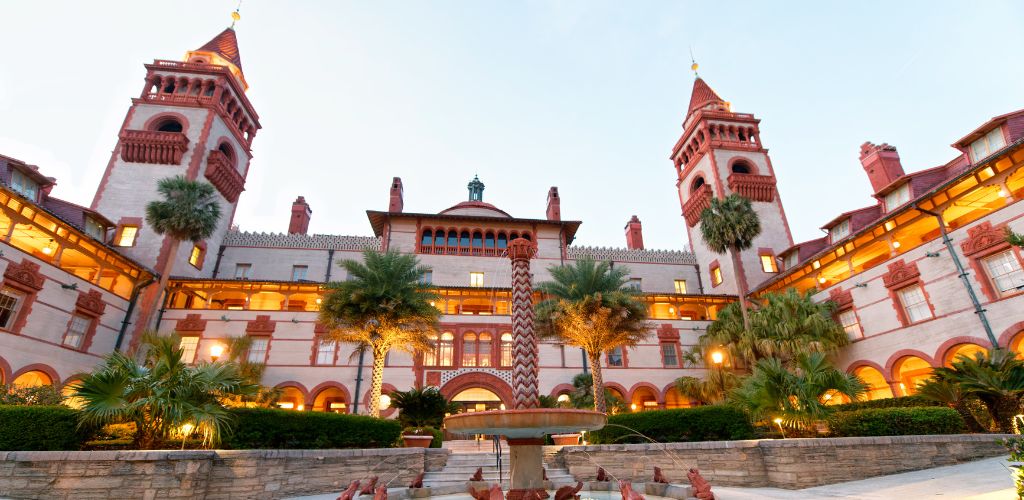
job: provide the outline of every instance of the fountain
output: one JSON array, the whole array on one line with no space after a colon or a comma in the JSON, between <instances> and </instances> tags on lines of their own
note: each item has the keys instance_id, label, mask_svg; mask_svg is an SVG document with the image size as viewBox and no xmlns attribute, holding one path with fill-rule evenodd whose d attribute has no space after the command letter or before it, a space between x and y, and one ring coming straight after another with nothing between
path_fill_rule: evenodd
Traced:
<instances>
[{"instance_id":1,"label":"fountain","mask_svg":"<svg viewBox=\"0 0 1024 500\"><path fill-rule=\"evenodd\" d=\"M445 428L456 433L499 435L505 436L510 448L511 474L510 489L505 496L508 500L522 500L528 497L548 498L548 494L544 488L542 447L545 435L601 429L608 420L603 412L583 410L539 408L538 373L538 351L534 320L530 272L530 261L536 252L536 244L521 237L510 241L506 252L512 263L512 287L513 383L514 409L458 414L445 418Z\"/></svg>"}]
</instances>

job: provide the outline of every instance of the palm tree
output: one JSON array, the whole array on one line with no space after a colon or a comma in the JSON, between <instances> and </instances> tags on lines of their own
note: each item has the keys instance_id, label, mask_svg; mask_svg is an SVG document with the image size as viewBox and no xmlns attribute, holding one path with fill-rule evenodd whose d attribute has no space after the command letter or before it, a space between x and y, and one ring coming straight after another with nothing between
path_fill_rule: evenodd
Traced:
<instances>
[{"instance_id":1,"label":"palm tree","mask_svg":"<svg viewBox=\"0 0 1024 500\"><path fill-rule=\"evenodd\" d=\"M255 394L237 397L232 403L236 406L245 406L272 407L282 395L282 389L268 387L261 384L266 367L264 362L251 362L248 355L253 339L249 336L239 336L226 339L226 350L227 360L237 367L240 375L246 383L258 388Z\"/></svg>"},{"instance_id":2,"label":"palm tree","mask_svg":"<svg viewBox=\"0 0 1024 500\"><path fill-rule=\"evenodd\" d=\"M750 200L737 194L732 194L722 199L712 198L709 207L703 210L700 217L700 231L703 240L710 250L718 254L731 253L734 275L744 327L749 328L746 300L747 291L744 277L741 275L740 252L751 248L753 241L761 232L759 217L752 207Z\"/></svg>"},{"instance_id":3,"label":"palm tree","mask_svg":"<svg viewBox=\"0 0 1024 500\"><path fill-rule=\"evenodd\" d=\"M781 292L766 293L749 315L749 326L745 327L737 310L742 303L726 306L698 341L705 356L710 350L721 348L727 351L729 357L747 367L751 367L762 359L771 357L778 358L786 363L803 353L819 352L833 353L850 342L848 335L832 316L834 304L827 302L820 303L813 300L813 290L801 293L791 288Z\"/></svg>"},{"instance_id":4,"label":"palm tree","mask_svg":"<svg viewBox=\"0 0 1024 500\"><path fill-rule=\"evenodd\" d=\"M151 201L146 207L146 221L157 234L170 236L171 242L167 259L160 271L160 279L158 287L158 296L163 294L172 271L179 246L182 241L198 242L209 238L216 229L221 216L221 209L216 196L217 190L209 183L191 180L179 175L158 180L157 190L163 199Z\"/></svg>"},{"instance_id":5,"label":"palm tree","mask_svg":"<svg viewBox=\"0 0 1024 500\"><path fill-rule=\"evenodd\" d=\"M716 404L726 400L730 392L737 388L743 379L733 371L721 369L707 370L706 376L702 378L687 376L680 377L675 381L676 387L680 394L694 401L704 404Z\"/></svg>"},{"instance_id":6,"label":"palm tree","mask_svg":"<svg viewBox=\"0 0 1024 500\"><path fill-rule=\"evenodd\" d=\"M969 431L973 433L980 433L985 432L985 428L981 425L970 409L972 404L977 399L966 394L959 385L948 380L932 377L916 388L916 394L927 399L941 403L957 411L964 421Z\"/></svg>"},{"instance_id":7,"label":"palm tree","mask_svg":"<svg viewBox=\"0 0 1024 500\"><path fill-rule=\"evenodd\" d=\"M180 339L177 335L159 336L154 333L143 335L141 363L134 356L116 351L106 357L104 364L72 385L73 395L81 405L80 424L84 426L101 426L111 423L130 422L136 425L134 444L141 449L150 449L158 446L188 424L192 430L182 434L198 433L203 436L204 444L217 444L222 435L230 429L233 420L223 402L229 398L253 393L257 387L245 383L234 364L227 362L209 363L191 366L182 361L182 353L179 347Z\"/></svg>"},{"instance_id":8,"label":"palm tree","mask_svg":"<svg viewBox=\"0 0 1024 500\"><path fill-rule=\"evenodd\" d=\"M987 352L977 352L972 356L960 355L952 362L951 367L936 368L933 373L933 378L942 381L947 381L958 386L964 395L978 398L986 408L998 432L1012 432L1014 416L1019 413L1024 392L1024 361L1017 359L1015 352L1005 349L994 349Z\"/></svg>"},{"instance_id":9,"label":"palm tree","mask_svg":"<svg viewBox=\"0 0 1024 500\"><path fill-rule=\"evenodd\" d=\"M396 408L400 410L398 418L403 427L429 427L440 428L446 415L458 413L460 408L459 404L448 400L437 388L431 387L427 389L413 388L408 391L395 391L390 394L392 408Z\"/></svg>"},{"instance_id":10,"label":"palm tree","mask_svg":"<svg viewBox=\"0 0 1024 500\"><path fill-rule=\"evenodd\" d=\"M584 348L592 369L594 402L596 411L607 412L607 408L600 359L602 353L618 348L626 348L636 345L646 337L649 326L646 322L648 309L637 296L636 291L626 287L629 270L623 267L614 268L608 263L586 258L575 261L572 265L553 266L549 268L553 281L539 284L537 289L549 297L537 305L538 329L542 336L560 338L565 344Z\"/></svg>"},{"instance_id":11,"label":"palm tree","mask_svg":"<svg viewBox=\"0 0 1024 500\"><path fill-rule=\"evenodd\" d=\"M815 421L823 418L829 411L825 403L827 394L841 394L853 400L859 399L866 392L866 385L856 376L837 369L829 363L825 354L818 352L799 354L793 361L791 368L775 357L758 360L751 376L745 379L741 386L730 394L731 401L747 410L756 421L763 421L781 417L790 427L805 428Z\"/></svg>"},{"instance_id":12,"label":"palm tree","mask_svg":"<svg viewBox=\"0 0 1024 500\"><path fill-rule=\"evenodd\" d=\"M568 406L574 408L580 409L595 408L594 400L593 377L592 373L581 373L574 376L572 381L573 389L569 394ZM626 410L627 406L625 401L619 398L609 389L605 387L604 394L606 407L613 413L621 412Z\"/></svg>"},{"instance_id":13,"label":"palm tree","mask_svg":"<svg viewBox=\"0 0 1024 500\"><path fill-rule=\"evenodd\" d=\"M327 338L337 341L357 343L356 353L370 351L373 357L369 414L378 418L385 360L389 351L394 348L416 354L433 348L430 334L436 334L440 311L431 303L439 298L430 285L421 282L421 277L428 269L420 266L416 257L391 251L383 253L370 250L363 253L363 262L344 260L338 264L347 271L349 280L327 284L328 291L322 301L319 319L329 330Z\"/></svg>"}]
</instances>

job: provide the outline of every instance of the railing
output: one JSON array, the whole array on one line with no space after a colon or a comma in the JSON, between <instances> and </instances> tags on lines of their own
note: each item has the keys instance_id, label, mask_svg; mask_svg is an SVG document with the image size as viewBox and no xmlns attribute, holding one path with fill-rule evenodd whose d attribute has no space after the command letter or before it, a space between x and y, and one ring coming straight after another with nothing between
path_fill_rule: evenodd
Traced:
<instances>
[{"instance_id":1,"label":"railing","mask_svg":"<svg viewBox=\"0 0 1024 500\"><path fill-rule=\"evenodd\" d=\"M774 197L776 182L775 178L771 176L751 174L731 173L727 179L729 189L736 193L753 201L764 202L770 202L774 201Z\"/></svg>"},{"instance_id":2,"label":"railing","mask_svg":"<svg viewBox=\"0 0 1024 500\"><path fill-rule=\"evenodd\" d=\"M493 450L495 454L497 472L498 474L498 485L502 484L503 477L502 464L502 458L501 435L492 435L493 445Z\"/></svg>"},{"instance_id":3,"label":"railing","mask_svg":"<svg viewBox=\"0 0 1024 500\"><path fill-rule=\"evenodd\" d=\"M187 151L189 140L182 132L168 132L137 130L125 130L120 134L121 144L121 157L126 161L131 162L176 165L181 163L183 154Z\"/></svg>"},{"instance_id":4,"label":"railing","mask_svg":"<svg viewBox=\"0 0 1024 500\"><path fill-rule=\"evenodd\" d=\"M206 171L205 176L219 190L226 200L232 203L236 202L244 188L245 180L225 154L218 150L211 150L208 154Z\"/></svg>"},{"instance_id":5,"label":"railing","mask_svg":"<svg viewBox=\"0 0 1024 500\"><path fill-rule=\"evenodd\" d=\"M205 104L213 101L213 97L204 95L195 95L180 93L181 94L163 93L149 93L143 96L144 100L165 103L175 103L198 104Z\"/></svg>"},{"instance_id":6,"label":"railing","mask_svg":"<svg viewBox=\"0 0 1024 500\"><path fill-rule=\"evenodd\" d=\"M710 201L713 195L710 185L705 184L690 194L690 197L683 206L683 214L689 226L694 226L699 222L700 216L704 209L710 207Z\"/></svg>"}]
</instances>

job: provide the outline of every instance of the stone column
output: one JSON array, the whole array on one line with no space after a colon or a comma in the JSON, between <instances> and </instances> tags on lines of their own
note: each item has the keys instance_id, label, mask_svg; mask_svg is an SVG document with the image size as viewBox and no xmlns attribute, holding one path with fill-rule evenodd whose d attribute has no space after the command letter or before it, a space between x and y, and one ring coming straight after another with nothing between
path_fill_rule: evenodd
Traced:
<instances>
[{"instance_id":1,"label":"stone column","mask_svg":"<svg viewBox=\"0 0 1024 500\"><path fill-rule=\"evenodd\" d=\"M529 240L518 238L508 243L507 255L512 260L512 332L513 336L512 357L512 375L514 403L514 409L539 408L538 390L539 366L539 356L534 325L535 315L532 302L532 287L530 275L530 259L536 254L536 246Z\"/></svg>"}]
</instances>

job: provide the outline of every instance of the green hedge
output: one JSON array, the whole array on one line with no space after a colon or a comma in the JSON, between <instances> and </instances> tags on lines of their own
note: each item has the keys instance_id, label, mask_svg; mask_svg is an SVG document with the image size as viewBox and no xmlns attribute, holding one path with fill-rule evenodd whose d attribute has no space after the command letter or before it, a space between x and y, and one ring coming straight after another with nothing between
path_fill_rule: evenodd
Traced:
<instances>
[{"instance_id":1,"label":"green hedge","mask_svg":"<svg viewBox=\"0 0 1024 500\"><path fill-rule=\"evenodd\" d=\"M903 408L902 407L869 409L835 413L829 417L828 422L832 436L842 437L863 436L887 436L937 434L953 434L965 432L965 426L961 417L955 410L945 407L917 407Z\"/></svg>"},{"instance_id":2,"label":"green hedge","mask_svg":"<svg viewBox=\"0 0 1024 500\"><path fill-rule=\"evenodd\" d=\"M866 409L904 407L930 407L945 406L941 403L927 399L921 396L914 395L902 397L889 398L866 401L854 402L830 407L835 411L845 412L846 411L854 411Z\"/></svg>"},{"instance_id":3,"label":"green hedge","mask_svg":"<svg viewBox=\"0 0 1024 500\"><path fill-rule=\"evenodd\" d=\"M91 436L91 432L79 429L77 411L64 406L0 406L0 450L8 451L67 450L78 450Z\"/></svg>"},{"instance_id":4,"label":"green hedge","mask_svg":"<svg viewBox=\"0 0 1024 500\"><path fill-rule=\"evenodd\" d=\"M673 442L752 439L756 437L754 429L747 414L739 409L724 405L715 405L681 409L657 410L623 414L610 416L606 428L588 434L588 441L595 444L628 443L648 442L635 434L639 433L658 442Z\"/></svg>"},{"instance_id":5,"label":"green hedge","mask_svg":"<svg viewBox=\"0 0 1024 500\"><path fill-rule=\"evenodd\" d=\"M316 412L300 412L272 409L232 409L236 419L233 432L223 438L223 446L234 449L268 449L377 448L394 446L398 441L402 429L398 421L379 419L366 416Z\"/></svg>"}]
</instances>

